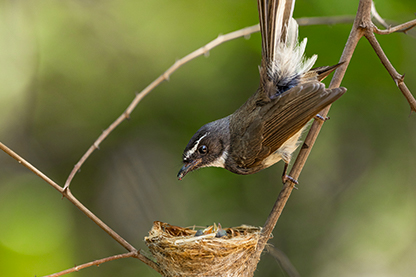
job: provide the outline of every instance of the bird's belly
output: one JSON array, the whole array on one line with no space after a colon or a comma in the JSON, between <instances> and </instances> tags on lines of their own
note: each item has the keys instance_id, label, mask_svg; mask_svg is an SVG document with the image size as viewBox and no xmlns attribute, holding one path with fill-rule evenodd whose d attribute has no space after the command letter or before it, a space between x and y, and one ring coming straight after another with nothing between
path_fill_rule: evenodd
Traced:
<instances>
[{"instance_id":1,"label":"bird's belly","mask_svg":"<svg viewBox=\"0 0 416 277\"><path fill-rule=\"evenodd\" d=\"M300 138L307 125L301 129L294 135L289 139L278 149L266 158L263 162L263 167L266 168L276 163L282 159L285 163L289 163L291 159L292 154L300 144Z\"/></svg>"},{"instance_id":2,"label":"bird's belly","mask_svg":"<svg viewBox=\"0 0 416 277\"><path fill-rule=\"evenodd\" d=\"M266 158L266 159L263 160L263 168L267 168L276 163L282 159L282 155L279 150L281 149L279 149L277 150Z\"/></svg>"}]
</instances>

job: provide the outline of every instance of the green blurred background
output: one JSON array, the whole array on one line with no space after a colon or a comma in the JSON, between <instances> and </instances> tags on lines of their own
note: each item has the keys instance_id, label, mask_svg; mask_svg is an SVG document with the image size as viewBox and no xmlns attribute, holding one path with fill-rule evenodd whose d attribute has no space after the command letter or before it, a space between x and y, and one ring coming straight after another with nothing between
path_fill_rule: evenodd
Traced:
<instances>
[{"instance_id":1,"label":"green blurred background","mask_svg":"<svg viewBox=\"0 0 416 277\"><path fill-rule=\"evenodd\" d=\"M2 1L0 5L0 140L62 186L74 165L93 142L127 107L135 95L180 58L222 34L256 24L258 20L256 0L226 1L74 1ZM416 269L416 116L411 114L408 104L366 41L362 39L357 48L342 84L349 90L330 110L331 120L325 124L299 181L299 189L292 194L270 242L285 253L302 276L414 276ZM101 150L94 152L73 180L71 190L76 197L117 232L136 247L146 249L143 239L156 219L180 226L205 225L219 222L224 226L263 225L281 188L282 163L251 176L239 176L217 168L204 169L188 175L182 182L177 181L176 174L181 165L181 153L191 136L201 125L232 113L257 89L261 49L259 34L254 34L248 39L240 38L217 47L206 57L200 57L181 68L143 100L128 121L122 123L101 145ZM50 186L2 152L0 156L0 276L38 276L50 274L94 260L126 251ZM351 23L332 26L300 27L300 37L309 37L307 55L318 54L317 66L337 64L351 28ZM406 84L416 95L416 39L410 35L393 34L377 37L398 72L406 74ZM344 15L354 15L359 1L298 0L294 17ZM87 269L67 276L159 276L136 259L123 259ZM416 6L415 0L380 0L376 2L380 15L397 23L413 19ZM286 276L271 255L263 254L256 276Z\"/></svg>"}]
</instances>

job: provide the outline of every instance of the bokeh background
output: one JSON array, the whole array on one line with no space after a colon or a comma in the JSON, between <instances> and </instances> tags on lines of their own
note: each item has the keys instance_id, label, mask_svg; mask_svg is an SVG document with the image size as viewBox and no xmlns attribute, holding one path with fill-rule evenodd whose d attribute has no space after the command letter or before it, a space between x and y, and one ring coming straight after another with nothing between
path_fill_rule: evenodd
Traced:
<instances>
[{"instance_id":1,"label":"bokeh background","mask_svg":"<svg viewBox=\"0 0 416 277\"><path fill-rule=\"evenodd\" d=\"M1 0L0 5L0 141L14 150L62 186L74 165L99 135L123 112L135 95L180 58L222 34L256 24L258 20L256 0L224 1L131 1L80 1L11 1ZM331 120L325 124L299 181L299 189L294 191L275 230L271 243L285 253L302 276L414 276L416 267L416 117L365 39L357 47L342 84L349 91L330 108ZM130 120L122 123L101 145L101 150L94 152L73 180L71 190L76 197L117 232L136 247L146 249L143 239L156 219L181 226L221 224L226 227L244 224L263 226L281 187L282 163L251 176L239 176L217 168L203 169L188 175L181 183L175 177L181 165L181 153L191 136L201 125L233 113L258 87L258 67L261 57L260 34L253 34L249 39L241 38L224 44L184 66L148 95L132 114ZM126 251L50 186L2 152L0 156L0 276L40 276L54 273L84 263ZM318 54L317 66L337 64L352 24L300 27L300 37L309 37L307 55ZM416 38L410 35L392 34L378 38L389 58L400 73L405 73L407 86L416 95ZM298 0L294 17L344 15L355 15L359 1ZM67 276L159 276L136 259L123 259L87 269ZM380 14L392 23L414 19L416 2L412 0L378 0L376 4ZM263 254L256 276L286 276L270 254Z\"/></svg>"}]
</instances>

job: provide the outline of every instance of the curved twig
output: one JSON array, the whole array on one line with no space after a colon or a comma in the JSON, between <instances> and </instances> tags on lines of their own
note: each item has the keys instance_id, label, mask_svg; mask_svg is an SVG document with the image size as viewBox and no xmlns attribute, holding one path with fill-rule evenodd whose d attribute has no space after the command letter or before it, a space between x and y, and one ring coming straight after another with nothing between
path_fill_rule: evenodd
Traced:
<instances>
[{"instance_id":1,"label":"curved twig","mask_svg":"<svg viewBox=\"0 0 416 277\"><path fill-rule=\"evenodd\" d=\"M373 29L372 27L372 32L371 32L373 35L373 32L377 34L383 35L390 34L396 32L401 32L405 33L416 26L416 19L413 20L399 25L398 25L394 27L390 27L385 30L379 30L375 25Z\"/></svg>"},{"instance_id":2,"label":"curved twig","mask_svg":"<svg viewBox=\"0 0 416 277\"><path fill-rule=\"evenodd\" d=\"M60 186L43 173L20 156L12 150L2 143L0 141L0 149L2 150L13 158L20 164L21 164L30 170L58 191L86 215L95 223L128 251L136 253L134 256L155 270L160 273L160 270L157 264L140 253L130 244L107 225L94 214L89 210L80 202L74 197L69 189L65 190Z\"/></svg>"},{"instance_id":3,"label":"curved twig","mask_svg":"<svg viewBox=\"0 0 416 277\"><path fill-rule=\"evenodd\" d=\"M69 175L65 183L64 190L65 190L69 187L72 180L83 164L94 151L99 148L99 146L104 139L120 124L125 120L129 118L132 112L144 97L165 80L169 80L170 75L184 64L198 57L206 54L212 49L225 42L242 37L246 37L254 33L259 32L259 24L253 26L247 27L224 35L220 35L215 39L204 46L198 49L178 60L162 74L138 94L136 96L123 114L118 117L97 139L77 163ZM310 25L316 25L344 23L352 22L353 18L350 16L335 16L333 17L306 17L297 19L299 25L303 26Z\"/></svg>"},{"instance_id":4,"label":"curved twig","mask_svg":"<svg viewBox=\"0 0 416 277\"><path fill-rule=\"evenodd\" d=\"M212 49L224 42L252 34L259 31L259 25L255 25L225 35L221 35L209 43L187 55L181 59L176 61L173 65L137 95L122 115L119 116L98 138L82 157L74 167L65 183L64 190L68 189L71 182L75 175L80 169L83 163L84 163L94 150L98 149L101 143L120 123L129 118L132 112L144 97L165 80L169 80L171 74L183 65L197 57L201 56L207 53Z\"/></svg>"},{"instance_id":5,"label":"curved twig","mask_svg":"<svg viewBox=\"0 0 416 277\"><path fill-rule=\"evenodd\" d=\"M325 25L344 24L349 24L353 22L355 17L354 15L341 15L343 16L338 16L318 17L309 17L297 18L296 20L299 26L321 25Z\"/></svg>"},{"instance_id":6,"label":"curved twig","mask_svg":"<svg viewBox=\"0 0 416 277\"><path fill-rule=\"evenodd\" d=\"M59 272L49 275L43 276L46 277L57 277L62 276L69 273L76 272L77 272L82 269L93 266L98 266L103 263L119 259L133 257L137 257L137 253L136 251L132 251L124 254L115 255L113 256L97 260L90 262L77 266L75 266L69 269Z\"/></svg>"},{"instance_id":7,"label":"curved twig","mask_svg":"<svg viewBox=\"0 0 416 277\"><path fill-rule=\"evenodd\" d=\"M375 30L376 28L374 25L373 28L366 29L365 36L370 43L373 48L378 56L380 60L389 73L392 78L405 97L409 104L412 112L416 112L416 101L404 82L404 75L399 74L388 59L381 46L377 40L372 30Z\"/></svg>"}]
</instances>

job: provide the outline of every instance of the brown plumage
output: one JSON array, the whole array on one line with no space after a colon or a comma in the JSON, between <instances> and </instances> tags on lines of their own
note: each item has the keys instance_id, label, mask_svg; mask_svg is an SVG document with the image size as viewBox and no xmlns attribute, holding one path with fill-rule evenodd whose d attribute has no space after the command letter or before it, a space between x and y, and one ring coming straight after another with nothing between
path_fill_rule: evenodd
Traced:
<instances>
[{"instance_id":1,"label":"brown plumage","mask_svg":"<svg viewBox=\"0 0 416 277\"><path fill-rule=\"evenodd\" d=\"M287 165L290 161L292 153L297 148L301 134L308 122L318 114L323 108L332 103L345 93L345 88L326 89L321 81L343 63L311 69L316 59L316 55L308 59L303 56L306 45L306 38L299 44L298 39L298 26L292 15L295 1L285 0L276 1L258 0L259 17L262 40L262 58L260 70L260 84L258 90L238 109L231 115L203 126L193 136L184 151L183 159L184 165L178 174L179 180L189 172L198 168L209 166L223 167L236 174L252 174L270 166L282 159Z\"/></svg>"}]
</instances>

